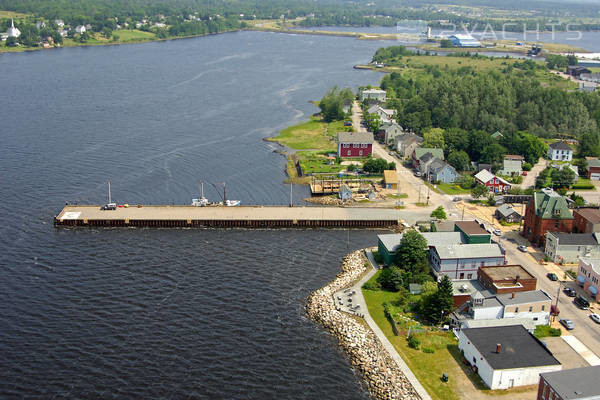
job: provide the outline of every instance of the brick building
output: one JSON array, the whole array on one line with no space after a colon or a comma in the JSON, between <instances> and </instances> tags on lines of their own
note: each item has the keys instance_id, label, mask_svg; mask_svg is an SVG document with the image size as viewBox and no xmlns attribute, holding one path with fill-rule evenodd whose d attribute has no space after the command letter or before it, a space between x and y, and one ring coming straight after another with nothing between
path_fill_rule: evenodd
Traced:
<instances>
[{"instance_id":1,"label":"brick building","mask_svg":"<svg viewBox=\"0 0 600 400\"><path fill-rule=\"evenodd\" d=\"M573 233L591 233L600 232L600 210L593 208L581 208L573 211L574 221Z\"/></svg>"},{"instance_id":2,"label":"brick building","mask_svg":"<svg viewBox=\"0 0 600 400\"><path fill-rule=\"evenodd\" d=\"M574 225L574 218L564 197L551 190L543 190L540 192L535 192L527 205L524 220L523 229L521 234L530 241L533 245L540 246L544 246L546 232L550 231L557 232L572 232Z\"/></svg>"},{"instance_id":3,"label":"brick building","mask_svg":"<svg viewBox=\"0 0 600 400\"><path fill-rule=\"evenodd\" d=\"M501 294L536 290L537 279L524 268L519 265L506 265L504 266L488 266L480 267L477 273L477 277L481 285L486 289L495 294Z\"/></svg>"},{"instance_id":4,"label":"brick building","mask_svg":"<svg viewBox=\"0 0 600 400\"><path fill-rule=\"evenodd\" d=\"M590 366L581 368L569 369L561 371L542 373L540 376L538 389L537 400L591 400L600 398L600 386L597 381L600 376L600 366Z\"/></svg>"}]
</instances>

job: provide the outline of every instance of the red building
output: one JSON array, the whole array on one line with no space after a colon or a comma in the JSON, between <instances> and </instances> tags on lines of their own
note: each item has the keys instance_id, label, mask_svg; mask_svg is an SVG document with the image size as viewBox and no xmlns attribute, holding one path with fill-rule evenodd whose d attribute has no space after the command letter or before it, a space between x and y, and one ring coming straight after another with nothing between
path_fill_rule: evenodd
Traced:
<instances>
[{"instance_id":1,"label":"red building","mask_svg":"<svg viewBox=\"0 0 600 400\"><path fill-rule=\"evenodd\" d=\"M597 381L600 377L600 366L591 366L589 367L575 368L551 372L541 373L539 382L537 400L587 400L600 399L600 386Z\"/></svg>"},{"instance_id":2,"label":"red building","mask_svg":"<svg viewBox=\"0 0 600 400\"><path fill-rule=\"evenodd\" d=\"M589 179L596 180L600 180L600 160L597 158L586 157L588 168L587 178Z\"/></svg>"},{"instance_id":3,"label":"red building","mask_svg":"<svg viewBox=\"0 0 600 400\"><path fill-rule=\"evenodd\" d=\"M485 169L477 173L474 177L476 182L487 187L491 192L496 193L504 193L508 191L511 187L510 183L505 180L501 178L496 176L489 171Z\"/></svg>"},{"instance_id":4,"label":"red building","mask_svg":"<svg viewBox=\"0 0 600 400\"><path fill-rule=\"evenodd\" d=\"M338 151L337 153L339 157L348 157L352 158L359 157L367 157L372 154L373 138L373 134L366 132L340 132L338 135Z\"/></svg>"},{"instance_id":5,"label":"red building","mask_svg":"<svg viewBox=\"0 0 600 400\"><path fill-rule=\"evenodd\" d=\"M600 232L600 209L594 208L580 208L573 211L574 218L574 222L573 233L591 233Z\"/></svg>"},{"instance_id":6,"label":"red building","mask_svg":"<svg viewBox=\"0 0 600 400\"><path fill-rule=\"evenodd\" d=\"M569 233L573 231L574 223L574 218L564 197L559 195L552 190L542 190L544 191L534 193L527 206L524 218L523 230L521 234L529 240L534 245L542 247L545 242L545 235L547 231Z\"/></svg>"}]
</instances>

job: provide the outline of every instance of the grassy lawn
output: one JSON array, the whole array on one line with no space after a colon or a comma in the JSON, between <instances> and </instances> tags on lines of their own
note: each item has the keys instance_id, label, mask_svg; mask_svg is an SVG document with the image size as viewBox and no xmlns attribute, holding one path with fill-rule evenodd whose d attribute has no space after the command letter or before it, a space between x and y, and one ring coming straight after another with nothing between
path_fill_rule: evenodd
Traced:
<instances>
[{"instance_id":1,"label":"grassy lawn","mask_svg":"<svg viewBox=\"0 0 600 400\"><path fill-rule=\"evenodd\" d=\"M26 14L10 11L0 10L0 19L14 18L15 19L27 17L31 15L32 14Z\"/></svg>"},{"instance_id":2,"label":"grassy lawn","mask_svg":"<svg viewBox=\"0 0 600 400\"><path fill-rule=\"evenodd\" d=\"M311 117L309 121L293 126L286 128L281 131L279 135L267 140L276 141L287 147L297 150L326 150L336 148L336 142L327 133L327 123L323 122L315 117Z\"/></svg>"},{"instance_id":3,"label":"grassy lawn","mask_svg":"<svg viewBox=\"0 0 600 400\"><path fill-rule=\"evenodd\" d=\"M453 184L441 183L436 186L441 190L441 191L447 194L452 195L459 195L470 194L472 190L468 189L464 189L462 188L457 184Z\"/></svg>"},{"instance_id":4,"label":"grassy lawn","mask_svg":"<svg viewBox=\"0 0 600 400\"><path fill-rule=\"evenodd\" d=\"M153 40L156 36L154 33L137 30L120 30L118 31L113 31L114 35L118 36L118 42L140 41L147 40Z\"/></svg>"},{"instance_id":5,"label":"grassy lawn","mask_svg":"<svg viewBox=\"0 0 600 400\"><path fill-rule=\"evenodd\" d=\"M534 335L538 338L542 338L552 336L561 336L561 330L556 328L553 328L548 325L539 325L535 327Z\"/></svg>"},{"instance_id":6,"label":"grassy lawn","mask_svg":"<svg viewBox=\"0 0 600 400\"><path fill-rule=\"evenodd\" d=\"M406 336L394 336L391 325L383 311L383 303L396 300L397 294L392 292L363 290L369 313L422 384L433 399L446 400L456 400L460 399L456 389L457 382L453 378L460 367L456 362L449 349L453 346L457 346L457 341L450 332L430 332L417 335L421 341L421 348L434 348L434 353L425 353L421 350L416 350L408 347ZM440 380L443 373L447 373L451 379L447 384Z\"/></svg>"},{"instance_id":7,"label":"grassy lawn","mask_svg":"<svg viewBox=\"0 0 600 400\"><path fill-rule=\"evenodd\" d=\"M300 161L305 174L312 173L331 173L336 174L340 171L345 169L347 167L335 162L335 160L328 159L326 156L327 153L335 153L335 149L330 151L317 152L315 151L302 151L296 153Z\"/></svg>"},{"instance_id":8,"label":"grassy lawn","mask_svg":"<svg viewBox=\"0 0 600 400\"><path fill-rule=\"evenodd\" d=\"M452 332L443 332L419 324L410 313L405 313L402 307L391 307L391 313L398 322L399 337L394 335L391 324L384 314L384 303L393 303L399 297L397 293L380 290L376 291L362 289L365 298L369 313L414 374L434 400L480 399L482 395L491 399L499 397L508 399L519 398L519 393L528 393L528 398L533 398L532 393L537 391L536 387L529 386L516 388L508 390L489 390L478 375L473 372L469 367L463 364L463 357L458 347L458 342ZM418 329L417 333L413 333L421 342L420 349L409 348L406 337L409 326L413 329ZM444 372L449 376L449 382L445 383L441 381L441 377ZM373 276L369 282L374 282L380 272ZM419 296L412 296L409 302L417 300Z\"/></svg>"}]
</instances>

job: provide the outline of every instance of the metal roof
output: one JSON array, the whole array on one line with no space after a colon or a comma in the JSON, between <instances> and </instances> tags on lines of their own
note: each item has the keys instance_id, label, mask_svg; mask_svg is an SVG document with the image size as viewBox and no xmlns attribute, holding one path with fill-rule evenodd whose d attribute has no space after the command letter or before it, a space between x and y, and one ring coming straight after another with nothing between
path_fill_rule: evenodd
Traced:
<instances>
[{"instance_id":1,"label":"metal roof","mask_svg":"<svg viewBox=\"0 0 600 400\"><path fill-rule=\"evenodd\" d=\"M415 152L415 156L418 160L419 159L425 154L429 152L430 153L434 156L440 159L444 159L444 156L443 149L433 148L427 148L419 147L414 150Z\"/></svg>"},{"instance_id":2,"label":"metal roof","mask_svg":"<svg viewBox=\"0 0 600 400\"><path fill-rule=\"evenodd\" d=\"M550 297L540 290L533 291L515 292L513 297L513 293L498 294L495 296L502 305L506 306L511 305L526 304L539 302L550 301Z\"/></svg>"},{"instance_id":3,"label":"metal roof","mask_svg":"<svg viewBox=\"0 0 600 400\"><path fill-rule=\"evenodd\" d=\"M505 180L493 174L489 171L486 169L482 169L481 171L477 173L474 177L478 180L484 183L486 183L495 178L502 182L503 184L508 185L510 184Z\"/></svg>"},{"instance_id":4,"label":"metal roof","mask_svg":"<svg viewBox=\"0 0 600 400\"><path fill-rule=\"evenodd\" d=\"M461 232L425 232L420 234L427 240L428 246L433 246L443 244L456 244L464 242L463 241ZM384 234L382 235L378 235L378 238L387 249L392 252L397 250L397 248L400 244L403 234Z\"/></svg>"},{"instance_id":5,"label":"metal roof","mask_svg":"<svg viewBox=\"0 0 600 400\"><path fill-rule=\"evenodd\" d=\"M504 257L504 252L498 244L494 243L495 244L463 244L441 245L437 245L433 246L441 259L458 259L481 258Z\"/></svg>"},{"instance_id":6,"label":"metal roof","mask_svg":"<svg viewBox=\"0 0 600 400\"><path fill-rule=\"evenodd\" d=\"M597 237L595 233L575 233L553 232L547 232L547 234L554 236L558 241L558 246L564 245L583 246L594 245L598 245Z\"/></svg>"},{"instance_id":7,"label":"metal roof","mask_svg":"<svg viewBox=\"0 0 600 400\"><path fill-rule=\"evenodd\" d=\"M513 214L514 213L518 214L520 217L520 214L509 205L508 204L504 204L499 207L498 207L496 211L500 213L502 216L507 217Z\"/></svg>"},{"instance_id":8,"label":"metal roof","mask_svg":"<svg viewBox=\"0 0 600 400\"><path fill-rule=\"evenodd\" d=\"M366 132L338 132L338 141L344 143L373 143L373 134Z\"/></svg>"},{"instance_id":9,"label":"metal roof","mask_svg":"<svg viewBox=\"0 0 600 400\"><path fill-rule=\"evenodd\" d=\"M600 398L600 385L598 381L600 377L600 366L585 367L570 369L560 371L550 372L540 374L543 379L548 383L555 393L559 395L563 400L592 399L596 399Z\"/></svg>"},{"instance_id":10,"label":"metal roof","mask_svg":"<svg viewBox=\"0 0 600 400\"><path fill-rule=\"evenodd\" d=\"M477 328L468 328L461 331L493 369L511 369L544 366L559 365L561 364L543 344L532 335L521 325L508 326ZM496 352L497 343L501 345L501 349L499 353Z\"/></svg>"},{"instance_id":11,"label":"metal roof","mask_svg":"<svg viewBox=\"0 0 600 400\"><path fill-rule=\"evenodd\" d=\"M559 195L553 191L544 191L540 192L534 192L532 200L534 203L537 216L547 219L572 219L573 217L566 201L564 197Z\"/></svg>"}]
</instances>

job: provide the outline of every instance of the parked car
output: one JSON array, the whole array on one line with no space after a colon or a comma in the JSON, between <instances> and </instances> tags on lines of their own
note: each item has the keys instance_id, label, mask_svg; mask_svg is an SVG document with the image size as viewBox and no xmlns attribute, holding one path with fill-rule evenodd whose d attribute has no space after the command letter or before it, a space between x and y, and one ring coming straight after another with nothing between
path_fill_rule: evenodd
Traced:
<instances>
[{"instance_id":1,"label":"parked car","mask_svg":"<svg viewBox=\"0 0 600 400\"><path fill-rule=\"evenodd\" d=\"M528 250L526 246L524 245L520 245L516 248L522 252L528 252Z\"/></svg>"},{"instance_id":2,"label":"parked car","mask_svg":"<svg viewBox=\"0 0 600 400\"><path fill-rule=\"evenodd\" d=\"M600 324L600 315L593 313L594 314L590 314L590 318L596 323Z\"/></svg>"},{"instance_id":3,"label":"parked car","mask_svg":"<svg viewBox=\"0 0 600 400\"><path fill-rule=\"evenodd\" d=\"M345 121L344 124L344 126L352 126L352 121Z\"/></svg>"},{"instance_id":4,"label":"parked car","mask_svg":"<svg viewBox=\"0 0 600 400\"><path fill-rule=\"evenodd\" d=\"M575 328L574 324L571 320L567 319L560 319L559 322L568 330L572 330Z\"/></svg>"},{"instance_id":5,"label":"parked car","mask_svg":"<svg viewBox=\"0 0 600 400\"><path fill-rule=\"evenodd\" d=\"M569 297L575 297L577 294L575 290L567 287L568 288L563 289L563 292Z\"/></svg>"},{"instance_id":6,"label":"parked car","mask_svg":"<svg viewBox=\"0 0 600 400\"><path fill-rule=\"evenodd\" d=\"M101 207L102 210L116 210L117 208L117 204L115 203L108 203Z\"/></svg>"},{"instance_id":7,"label":"parked car","mask_svg":"<svg viewBox=\"0 0 600 400\"><path fill-rule=\"evenodd\" d=\"M494 229L493 232L495 235L500 236L502 235L502 232L498 229Z\"/></svg>"},{"instance_id":8,"label":"parked car","mask_svg":"<svg viewBox=\"0 0 600 400\"><path fill-rule=\"evenodd\" d=\"M460 197L454 197L453 200L453 202L458 202L462 200L462 198Z\"/></svg>"},{"instance_id":9,"label":"parked car","mask_svg":"<svg viewBox=\"0 0 600 400\"><path fill-rule=\"evenodd\" d=\"M419 177L421 177L421 172L417 171L415 171L414 174L414 176Z\"/></svg>"},{"instance_id":10,"label":"parked car","mask_svg":"<svg viewBox=\"0 0 600 400\"><path fill-rule=\"evenodd\" d=\"M580 295L574 299L574 303L581 309L583 310L587 310L589 308L590 304L590 303L587 299Z\"/></svg>"},{"instance_id":11,"label":"parked car","mask_svg":"<svg viewBox=\"0 0 600 400\"><path fill-rule=\"evenodd\" d=\"M548 273L547 276L551 281L558 281L558 276L554 273Z\"/></svg>"}]
</instances>

